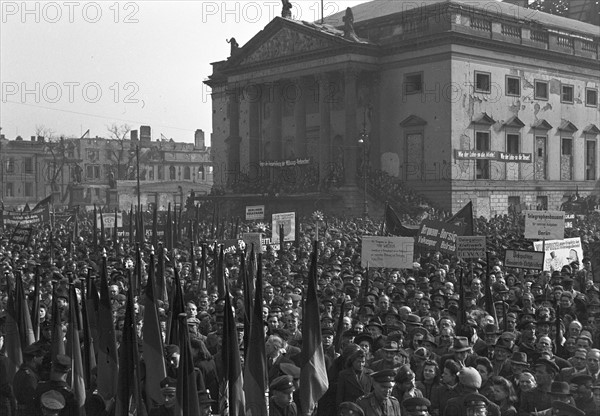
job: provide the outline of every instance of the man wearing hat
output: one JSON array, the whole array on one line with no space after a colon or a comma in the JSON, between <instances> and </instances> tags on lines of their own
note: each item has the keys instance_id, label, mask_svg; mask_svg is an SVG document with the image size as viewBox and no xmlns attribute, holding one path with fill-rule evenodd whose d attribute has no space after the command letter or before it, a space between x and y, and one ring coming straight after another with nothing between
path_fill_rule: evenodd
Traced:
<instances>
[{"instance_id":1,"label":"man wearing hat","mask_svg":"<svg viewBox=\"0 0 600 416\"><path fill-rule=\"evenodd\" d=\"M175 378L165 377L160 383L162 397L164 402L160 406L156 407L149 412L148 416L175 416L176 393L177 385L177 381Z\"/></svg>"},{"instance_id":2,"label":"man wearing hat","mask_svg":"<svg viewBox=\"0 0 600 416\"><path fill-rule=\"evenodd\" d=\"M67 375L71 369L71 358L62 354L58 354L52 363L50 374L50 378L48 381L38 383L36 390L34 401L37 409L41 409L41 396L48 391L53 390L57 391L63 396L65 404L64 408L58 414L62 416L68 416L76 414L77 408L74 395L70 386L66 383Z\"/></svg>"},{"instance_id":3,"label":"man wearing hat","mask_svg":"<svg viewBox=\"0 0 600 416\"><path fill-rule=\"evenodd\" d=\"M455 337L452 346L449 348L450 354L444 355L441 359L440 366L443 367L446 360L452 359L461 365L465 367L467 359L471 356L472 349L470 345L469 341L467 337L459 336L461 337Z\"/></svg>"},{"instance_id":4,"label":"man wearing hat","mask_svg":"<svg viewBox=\"0 0 600 416\"><path fill-rule=\"evenodd\" d=\"M269 416L297 416L297 407L293 400L293 392L295 391L295 387L293 377L288 375L283 375L274 379L269 386L271 394L269 408Z\"/></svg>"},{"instance_id":5,"label":"man wearing hat","mask_svg":"<svg viewBox=\"0 0 600 416\"><path fill-rule=\"evenodd\" d=\"M427 399L423 397L415 397L406 399L402 403L402 407L406 410L405 414L408 416L429 416L429 407L431 406L431 402Z\"/></svg>"},{"instance_id":6,"label":"man wearing hat","mask_svg":"<svg viewBox=\"0 0 600 416\"><path fill-rule=\"evenodd\" d=\"M352 402L342 402L338 407L338 411L337 416L365 416L365 414L363 410L356 403Z\"/></svg>"},{"instance_id":7,"label":"man wearing hat","mask_svg":"<svg viewBox=\"0 0 600 416\"><path fill-rule=\"evenodd\" d=\"M32 344L23 349L23 362L19 369L15 374L13 380L13 385L14 393L17 403L17 414L25 416L37 414L34 399L35 394L39 380L38 369L43 361L44 352L40 345L36 344Z\"/></svg>"},{"instance_id":8,"label":"man wearing hat","mask_svg":"<svg viewBox=\"0 0 600 416\"><path fill-rule=\"evenodd\" d=\"M43 393L40 399L42 415L47 416L58 416L62 410L65 406L65 400L62 394L55 390L50 390L44 393Z\"/></svg>"},{"instance_id":9,"label":"man wearing hat","mask_svg":"<svg viewBox=\"0 0 600 416\"><path fill-rule=\"evenodd\" d=\"M392 391L395 384L394 379L396 375L396 371L392 369L386 369L371 374L373 382L373 391L370 393L359 398L356 403L360 406L366 416L401 416L401 408L400 404L396 398L392 396Z\"/></svg>"},{"instance_id":10,"label":"man wearing hat","mask_svg":"<svg viewBox=\"0 0 600 416\"><path fill-rule=\"evenodd\" d=\"M209 389L205 391L198 392L199 410L199 416L210 416L212 413L212 405L217 402L211 398Z\"/></svg>"},{"instance_id":11,"label":"man wearing hat","mask_svg":"<svg viewBox=\"0 0 600 416\"><path fill-rule=\"evenodd\" d=\"M571 387L571 391L573 394L577 408L578 408L584 411L586 415L597 415L599 410L594 402L592 389L593 377L586 374L578 374L573 377L570 382Z\"/></svg>"},{"instance_id":12,"label":"man wearing hat","mask_svg":"<svg viewBox=\"0 0 600 416\"><path fill-rule=\"evenodd\" d=\"M530 414L533 416L586 416L591 415L584 412L583 410L579 409L573 404L567 401L555 400L550 408L543 411L533 412Z\"/></svg>"},{"instance_id":13,"label":"man wearing hat","mask_svg":"<svg viewBox=\"0 0 600 416\"><path fill-rule=\"evenodd\" d=\"M534 365L534 375L537 383L537 387L530 391L523 393L521 400L519 411L520 414L528 414L535 411L545 410L550 408L553 400L559 399L565 396L570 396L570 391L567 383L558 382L554 382L559 372L559 367L553 362L545 358L541 358L536 361Z\"/></svg>"},{"instance_id":14,"label":"man wearing hat","mask_svg":"<svg viewBox=\"0 0 600 416\"><path fill-rule=\"evenodd\" d=\"M374 372L378 372L385 369L392 369L400 366L401 364L397 358L397 354L399 349L398 343L394 341L385 341L384 345L380 350L383 355L382 359L372 362L368 367Z\"/></svg>"}]
</instances>

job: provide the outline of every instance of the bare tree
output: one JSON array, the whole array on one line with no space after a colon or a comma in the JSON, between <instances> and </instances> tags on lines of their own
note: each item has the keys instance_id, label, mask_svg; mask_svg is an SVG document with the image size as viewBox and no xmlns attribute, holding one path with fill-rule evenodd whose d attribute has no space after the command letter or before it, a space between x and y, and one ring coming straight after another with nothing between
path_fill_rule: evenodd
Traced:
<instances>
[{"instance_id":1,"label":"bare tree","mask_svg":"<svg viewBox=\"0 0 600 416\"><path fill-rule=\"evenodd\" d=\"M106 128L109 133L109 139L106 143L107 154L109 158L116 166L116 171L114 174L115 180L123 180L127 179L128 168L135 157L131 141L126 139L127 136L131 130L130 126L126 124L118 125L114 123Z\"/></svg>"},{"instance_id":2,"label":"bare tree","mask_svg":"<svg viewBox=\"0 0 600 416\"><path fill-rule=\"evenodd\" d=\"M51 141L57 138L54 130L43 125L36 125L35 127L35 131L36 139L39 137L43 137L46 141Z\"/></svg>"}]
</instances>

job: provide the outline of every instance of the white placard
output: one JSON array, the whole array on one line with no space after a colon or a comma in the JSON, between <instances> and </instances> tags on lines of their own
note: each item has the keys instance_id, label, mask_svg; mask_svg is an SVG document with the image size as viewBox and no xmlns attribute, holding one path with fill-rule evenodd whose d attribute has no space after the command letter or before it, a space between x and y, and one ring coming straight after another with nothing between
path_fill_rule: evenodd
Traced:
<instances>
[{"instance_id":1,"label":"white placard","mask_svg":"<svg viewBox=\"0 0 600 416\"><path fill-rule=\"evenodd\" d=\"M565 211L536 211L528 210L524 212L525 216L525 238L532 239L543 239L547 240L552 239L564 239L565 217Z\"/></svg>"},{"instance_id":2,"label":"white placard","mask_svg":"<svg viewBox=\"0 0 600 416\"><path fill-rule=\"evenodd\" d=\"M264 205L260 205L258 206L246 206L246 220L264 220L265 212L265 207Z\"/></svg>"},{"instance_id":3,"label":"white placard","mask_svg":"<svg viewBox=\"0 0 600 416\"><path fill-rule=\"evenodd\" d=\"M261 253L263 252L262 247L262 233L244 233L242 237L247 246L249 252L252 248L252 244L254 244L254 250L256 254Z\"/></svg>"},{"instance_id":4,"label":"white placard","mask_svg":"<svg viewBox=\"0 0 600 416\"><path fill-rule=\"evenodd\" d=\"M533 242L535 251L542 251L542 247L544 246L545 255L544 266L544 271L560 271L564 265L567 265L574 261L578 261L580 266L582 265L583 251L580 237L566 239L545 241L545 247L542 241Z\"/></svg>"},{"instance_id":5,"label":"white placard","mask_svg":"<svg viewBox=\"0 0 600 416\"><path fill-rule=\"evenodd\" d=\"M279 245L280 240L279 231L280 225L283 225L284 241L295 241L295 212L291 212L287 213L278 213L272 215L272 235L271 240Z\"/></svg>"},{"instance_id":6,"label":"white placard","mask_svg":"<svg viewBox=\"0 0 600 416\"><path fill-rule=\"evenodd\" d=\"M533 251L506 250L505 255L505 260L504 267L512 267L526 269L531 269L542 270L544 263L544 259L545 253Z\"/></svg>"},{"instance_id":7,"label":"white placard","mask_svg":"<svg viewBox=\"0 0 600 416\"><path fill-rule=\"evenodd\" d=\"M414 237L394 237L372 236L363 236L362 240L361 263L362 267L382 267L389 268L410 269L413 267L414 241Z\"/></svg>"},{"instance_id":8,"label":"white placard","mask_svg":"<svg viewBox=\"0 0 600 416\"><path fill-rule=\"evenodd\" d=\"M457 257L464 259L465 258L486 258L486 236L457 236L457 242L456 253Z\"/></svg>"},{"instance_id":9,"label":"white placard","mask_svg":"<svg viewBox=\"0 0 600 416\"><path fill-rule=\"evenodd\" d=\"M114 228L115 218L114 212L112 213L103 213L102 216L105 228ZM122 228L122 212L117 212L117 226L118 228ZM96 220L97 228L101 228L101 217L100 213L96 213Z\"/></svg>"}]
</instances>

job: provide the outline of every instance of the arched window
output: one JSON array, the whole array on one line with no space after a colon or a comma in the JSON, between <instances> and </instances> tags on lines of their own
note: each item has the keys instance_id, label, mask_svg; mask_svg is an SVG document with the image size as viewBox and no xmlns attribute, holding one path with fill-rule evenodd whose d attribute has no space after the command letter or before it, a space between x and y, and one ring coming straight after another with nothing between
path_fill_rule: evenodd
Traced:
<instances>
[{"instance_id":1,"label":"arched window","mask_svg":"<svg viewBox=\"0 0 600 416\"><path fill-rule=\"evenodd\" d=\"M186 180L190 180L190 168L187 166L185 166L184 169L184 179Z\"/></svg>"},{"instance_id":2,"label":"arched window","mask_svg":"<svg viewBox=\"0 0 600 416\"><path fill-rule=\"evenodd\" d=\"M176 180L176 168L174 166L170 166L169 171L169 179L172 180Z\"/></svg>"}]
</instances>

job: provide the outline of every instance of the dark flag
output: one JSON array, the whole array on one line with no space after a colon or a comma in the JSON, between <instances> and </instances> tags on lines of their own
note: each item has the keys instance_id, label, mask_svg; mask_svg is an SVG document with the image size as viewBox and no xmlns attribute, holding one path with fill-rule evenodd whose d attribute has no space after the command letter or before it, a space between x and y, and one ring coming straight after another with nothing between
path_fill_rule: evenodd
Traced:
<instances>
[{"instance_id":1,"label":"dark flag","mask_svg":"<svg viewBox=\"0 0 600 416\"><path fill-rule=\"evenodd\" d=\"M89 337L92 341L93 351L94 356L98 356L98 319L99 303L100 303L98 290L95 281L91 276L90 269L88 269L88 281L87 281L85 309L87 316L87 320L89 327ZM94 365L89 368L94 368L96 362L94 357Z\"/></svg>"},{"instance_id":2,"label":"dark flag","mask_svg":"<svg viewBox=\"0 0 600 416\"><path fill-rule=\"evenodd\" d=\"M201 273L199 285L199 289L202 290L206 290L207 288L207 283L208 279L207 274L207 247L205 243L203 243L201 247L202 247L202 251L201 256L202 254L201 265Z\"/></svg>"},{"instance_id":3,"label":"dark flag","mask_svg":"<svg viewBox=\"0 0 600 416\"><path fill-rule=\"evenodd\" d=\"M171 250L173 250L177 244L179 240L178 235L179 224L178 217L176 209L177 209L177 205L175 205L173 213L173 223L171 241Z\"/></svg>"},{"instance_id":4,"label":"dark flag","mask_svg":"<svg viewBox=\"0 0 600 416\"><path fill-rule=\"evenodd\" d=\"M172 233L171 212L171 205L169 202L168 207L167 214L166 218L164 236L166 249L170 252L172 249Z\"/></svg>"},{"instance_id":5,"label":"dark flag","mask_svg":"<svg viewBox=\"0 0 600 416\"><path fill-rule=\"evenodd\" d=\"M410 228L403 226L399 218L396 213L390 205L386 203L383 225L382 226L382 235L388 235L408 237L416 237L419 232L419 228Z\"/></svg>"},{"instance_id":6,"label":"dark flag","mask_svg":"<svg viewBox=\"0 0 600 416\"><path fill-rule=\"evenodd\" d=\"M185 307L183 297L183 293L177 267L174 267L174 279L170 304L171 308L167 322L166 344L178 344L180 339L180 332L184 330L187 331L187 324L180 328L179 317L180 314L185 313Z\"/></svg>"},{"instance_id":7,"label":"dark flag","mask_svg":"<svg viewBox=\"0 0 600 416\"><path fill-rule=\"evenodd\" d=\"M178 325L185 330L179 332L179 337L176 341L180 348L180 360L177 372L176 407L176 414L184 415L199 415L198 387L196 381L196 377L189 336L189 332L187 329L187 315L183 313L175 317L178 321Z\"/></svg>"},{"instance_id":8,"label":"dark flag","mask_svg":"<svg viewBox=\"0 0 600 416\"><path fill-rule=\"evenodd\" d=\"M74 220L73 237L73 241L77 241L77 239L79 236L79 226L78 217L78 213L77 211L74 215Z\"/></svg>"},{"instance_id":9,"label":"dark flag","mask_svg":"<svg viewBox=\"0 0 600 416\"><path fill-rule=\"evenodd\" d=\"M555 344L556 352L557 354L561 354L565 352L564 350L563 341L563 332L561 322L561 316L560 305L557 305L556 315L556 319L555 324L556 324L555 337Z\"/></svg>"},{"instance_id":10,"label":"dark flag","mask_svg":"<svg viewBox=\"0 0 600 416\"><path fill-rule=\"evenodd\" d=\"M84 375L84 379L87 389L91 389L92 377L92 373L96 366L96 357L95 359L96 349L93 342L97 339L97 326L94 321L95 335L92 335L92 330L90 318L90 314L95 317L96 312L89 313L88 310L90 302L88 295L86 286L82 284L81 303L82 329L83 335L83 346L82 355ZM91 279L90 275L90 271L88 268L88 279Z\"/></svg>"},{"instance_id":11,"label":"dark flag","mask_svg":"<svg viewBox=\"0 0 600 416\"><path fill-rule=\"evenodd\" d=\"M158 213L157 206L155 203L153 211L152 233L152 246L156 248L158 247Z\"/></svg>"},{"instance_id":12,"label":"dark flag","mask_svg":"<svg viewBox=\"0 0 600 416\"><path fill-rule=\"evenodd\" d=\"M467 321L466 316L466 312L464 307L459 307L459 310L457 312L457 323L456 321L457 334L463 336L463 328ZM460 267L459 282L459 305L464 305L465 300L464 285L464 269Z\"/></svg>"},{"instance_id":13,"label":"dark flag","mask_svg":"<svg viewBox=\"0 0 600 416\"><path fill-rule=\"evenodd\" d=\"M486 276L484 298L486 306L486 310L490 316L494 317L494 322L498 324L498 320L495 305L493 299L491 288L490 264L489 253L487 259L487 271Z\"/></svg>"},{"instance_id":14,"label":"dark flag","mask_svg":"<svg viewBox=\"0 0 600 416\"><path fill-rule=\"evenodd\" d=\"M129 245L132 246L134 241L134 223L133 206L131 206L129 213Z\"/></svg>"},{"instance_id":15,"label":"dark flag","mask_svg":"<svg viewBox=\"0 0 600 416\"><path fill-rule=\"evenodd\" d=\"M243 379L236 324L234 317L234 310L231 303L231 297L228 283L225 286L223 328L222 357L222 366L223 372L220 384L220 416L245 416L245 401L243 387ZM220 262L224 261L221 255ZM220 269L222 270L224 266L221 264Z\"/></svg>"},{"instance_id":16,"label":"dark flag","mask_svg":"<svg viewBox=\"0 0 600 416\"><path fill-rule=\"evenodd\" d=\"M103 218L103 210L104 209L100 208L100 244L103 248L105 245L105 228Z\"/></svg>"},{"instance_id":17,"label":"dark flag","mask_svg":"<svg viewBox=\"0 0 600 416\"><path fill-rule=\"evenodd\" d=\"M8 295L6 321L4 325L5 333L5 349L7 357L7 381L11 383L15 375L22 363L22 356L21 337L19 333L19 328L17 316L17 308L14 293L11 282L11 279L7 279L7 283L8 287L7 291Z\"/></svg>"},{"instance_id":18,"label":"dark flag","mask_svg":"<svg viewBox=\"0 0 600 416\"><path fill-rule=\"evenodd\" d=\"M344 332L343 327L344 323L343 323L346 301L345 297L341 303L338 318L337 326L334 339L334 352L340 352L340 346L342 338L342 333Z\"/></svg>"},{"instance_id":19,"label":"dark flag","mask_svg":"<svg viewBox=\"0 0 600 416\"><path fill-rule=\"evenodd\" d=\"M216 270L215 277L217 285L219 298L221 299L225 297L226 291L226 286L224 268L224 251L223 244L219 246L219 254L218 261L216 265Z\"/></svg>"},{"instance_id":20,"label":"dark flag","mask_svg":"<svg viewBox=\"0 0 600 416\"><path fill-rule=\"evenodd\" d=\"M145 242L145 230L144 213L142 207L140 207L138 222L139 226L139 235L138 239L140 246L141 244L142 248Z\"/></svg>"},{"instance_id":21,"label":"dark flag","mask_svg":"<svg viewBox=\"0 0 600 416\"><path fill-rule=\"evenodd\" d=\"M48 206L52 204L52 194L49 195L49 196L43 199L37 203L31 211L35 212L35 211L44 209L48 207Z\"/></svg>"},{"instance_id":22,"label":"dark flag","mask_svg":"<svg viewBox=\"0 0 600 416\"><path fill-rule=\"evenodd\" d=\"M136 244L136 256L135 271L135 275L132 280L131 287L135 296L139 296L141 288L143 265L141 252L139 244Z\"/></svg>"},{"instance_id":23,"label":"dark flag","mask_svg":"<svg viewBox=\"0 0 600 416\"><path fill-rule=\"evenodd\" d=\"M472 201L471 201L449 219L445 222L464 226L463 236L464 235L470 236L474 235L473 214L473 210Z\"/></svg>"},{"instance_id":24,"label":"dark flag","mask_svg":"<svg viewBox=\"0 0 600 416\"><path fill-rule=\"evenodd\" d=\"M84 370L79 332L82 328L78 325L79 307L74 285L70 283L69 292L69 323L67 335L67 342L70 347L71 367L71 387L74 397L76 412L72 416L85 416L86 387Z\"/></svg>"},{"instance_id":25,"label":"dark flag","mask_svg":"<svg viewBox=\"0 0 600 416\"><path fill-rule=\"evenodd\" d=\"M312 257L312 262L308 278L308 286L305 304L303 309L302 330L302 341L300 385L303 387L300 390L300 404L301 410L300 414L305 415L312 415L319 400L325 393L329 387L325 357L322 344L320 314L317 293L317 268L318 252L317 243L314 242Z\"/></svg>"},{"instance_id":26,"label":"dark flag","mask_svg":"<svg viewBox=\"0 0 600 416\"><path fill-rule=\"evenodd\" d=\"M150 409L163 402L163 397L161 392L160 383L166 376L166 369L164 360L162 336L157 307L155 294L154 253L150 253L150 262L148 270L148 278L144 293L144 322L142 330L143 338L143 348L144 360L146 364L146 372L145 389L147 404L147 408Z\"/></svg>"},{"instance_id":27,"label":"dark flag","mask_svg":"<svg viewBox=\"0 0 600 416\"><path fill-rule=\"evenodd\" d=\"M192 281L196 283L197 277L197 267L196 263L195 252L194 242L190 237L190 257L191 269ZM192 223L190 220L190 227Z\"/></svg>"},{"instance_id":28,"label":"dark flag","mask_svg":"<svg viewBox=\"0 0 600 416\"><path fill-rule=\"evenodd\" d=\"M162 243L158 243L158 254L156 287L157 289L156 298L164 303L168 303L168 292L165 273L165 250Z\"/></svg>"},{"instance_id":29,"label":"dark flag","mask_svg":"<svg viewBox=\"0 0 600 416\"><path fill-rule=\"evenodd\" d=\"M97 234L97 208L95 204L94 203L93 218L92 220L93 224L93 244L96 245L98 241Z\"/></svg>"},{"instance_id":30,"label":"dark flag","mask_svg":"<svg viewBox=\"0 0 600 416\"><path fill-rule=\"evenodd\" d=\"M39 308L40 306L40 285L41 287L39 265L37 265L35 275L34 275L34 285L33 298L31 308L31 318L35 341L38 341L40 336Z\"/></svg>"},{"instance_id":31,"label":"dark flag","mask_svg":"<svg viewBox=\"0 0 600 416\"><path fill-rule=\"evenodd\" d=\"M62 311L59 309L57 300L59 295L56 289L56 283L54 283L53 293L52 300L52 328L51 351L51 358L52 362L55 362L56 356L60 354L65 354L66 352L63 330L62 325L62 316L61 318Z\"/></svg>"},{"instance_id":32,"label":"dark flag","mask_svg":"<svg viewBox=\"0 0 600 416\"><path fill-rule=\"evenodd\" d=\"M99 330L98 333L98 358L97 362L98 368L97 383L99 392L106 401L115 398L118 379L118 357L115 331L108 286L107 264L106 253L104 253L102 261L102 269L100 283L100 291L98 315L97 321Z\"/></svg>"},{"instance_id":33,"label":"dark flag","mask_svg":"<svg viewBox=\"0 0 600 416\"><path fill-rule=\"evenodd\" d=\"M115 416L126 416L133 414L140 416L144 416L147 414L142 395L137 334L134 307L134 293L132 289L132 279L130 274L123 328L122 333L122 339L119 352L119 361L118 384L115 406Z\"/></svg>"},{"instance_id":34,"label":"dark flag","mask_svg":"<svg viewBox=\"0 0 600 416\"><path fill-rule=\"evenodd\" d=\"M371 285L369 273L369 266L368 261L367 263L364 274L364 285L362 294L361 299L365 301L366 297L371 289Z\"/></svg>"},{"instance_id":35,"label":"dark flag","mask_svg":"<svg viewBox=\"0 0 600 416\"><path fill-rule=\"evenodd\" d=\"M113 246L117 255L119 254L118 247L118 226L117 228L118 220L117 222L118 216L118 211L116 207L115 209L114 221L113 234Z\"/></svg>"},{"instance_id":36,"label":"dark flag","mask_svg":"<svg viewBox=\"0 0 600 416\"><path fill-rule=\"evenodd\" d=\"M246 260L246 248L240 255L239 281L238 286L243 288L244 312L244 351L248 352L248 343L250 332L250 322L252 314L253 302L252 304L254 290L252 282L252 276L247 269ZM251 255L254 254L253 248Z\"/></svg>"},{"instance_id":37,"label":"dark flag","mask_svg":"<svg viewBox=\"0 0 600 416\"><path fill-rule=\"evenodd\" d=\"M256 276L256 287L254 291L254 303L250 320L249 341L246 351L246 357L252 357L245 360L244 377L244 389L246 405L246 412L248 416L259 416L268 414L267 407L268 406L266 394L268 385L267 368L267 362L265 348L265 340L263 316L262 317L263 295L262 256L260 253L257 260L258 266Z\"/></svg>"}]
</instances>

